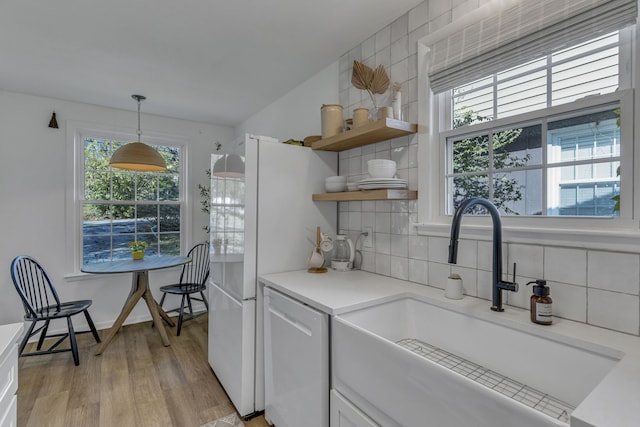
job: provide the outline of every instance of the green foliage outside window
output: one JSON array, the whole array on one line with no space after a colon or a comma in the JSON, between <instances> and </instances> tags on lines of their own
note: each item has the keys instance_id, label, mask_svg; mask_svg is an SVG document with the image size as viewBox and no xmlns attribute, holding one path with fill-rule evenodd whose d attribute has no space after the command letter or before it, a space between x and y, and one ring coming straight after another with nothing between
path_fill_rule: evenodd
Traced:
<instances>
[{"instance_id":1,"label":"green foliage outside window","mask_svg":"<svg viewBox=\"0 0 640 427\"><path fill-rule=\"evenodd\" d=\"M453 196L454 210L465 199L471 197L482 197L491 200L498 209L507 214L517 215L517 213L509 207L510 203L522 200L522 187L515 178L510 178L508 174L492 174L493 190L492 198L489 186L491 182L488 175L489 169L498 170L524 167L532 156L528 154L521 157L514 155L508 150L508 146L517 140L523 129L509 129L504 131L494 133L492 144L493 155L491 166L489 162L489 135L481 135L455 141L453 151L453 173L464 173L453 178L454 185ZM454 118L454 129L470 124L491 120L468 110ZM484 212L484 208L477 206L470 211L477 214Z\"/></svg>"}]
</instances>

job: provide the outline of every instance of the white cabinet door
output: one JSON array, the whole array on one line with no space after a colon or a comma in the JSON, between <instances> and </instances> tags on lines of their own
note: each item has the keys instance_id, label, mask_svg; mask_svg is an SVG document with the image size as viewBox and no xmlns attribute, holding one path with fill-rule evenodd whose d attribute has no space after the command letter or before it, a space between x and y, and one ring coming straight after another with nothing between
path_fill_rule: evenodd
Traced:
<instances>
[{"instance_id":1,"label":"white cabinet door","mask_svg":"<svg viewBox=\"0 0 640 427\"><path fill-rule=\"evenodd\" d=\"M320 312L271 289L265 288L264 294L265 342L265 417L279 427L329 427L329 358L328 335L328 315Z\"/></svg>"},{"instance_id":2,"label":"white cabinet door","mask_svg":"<svg viewBox=\"0 0 640 427\"><path fill-rule=\"evenodd\" d=\"M333 389L331 392L331 412L330 427L379 427L379 425L374 422L355 406L348 401L340 394Z\"/></svg>"}]
</instances>

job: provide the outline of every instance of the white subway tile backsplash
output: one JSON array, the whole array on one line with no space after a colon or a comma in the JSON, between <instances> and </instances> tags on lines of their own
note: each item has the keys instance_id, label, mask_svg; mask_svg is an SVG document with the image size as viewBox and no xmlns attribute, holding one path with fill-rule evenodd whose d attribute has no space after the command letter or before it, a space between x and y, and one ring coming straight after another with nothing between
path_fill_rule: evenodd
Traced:
<instances>
[{"instance_id":1,"label":"white subway tile backsplash","mask_svg":"<svg viewBox=\"0 0 640 427\"><path fill-rule=\"evenodd\" d=\"M428 2L428 18L432 20L433 19L443 14L451 11L453 7L453 3L452 0L438 0L436 1L432 0Z\"/></svg>"},{"instance_id":2,"label":"white subway tile backsplash","mask_svg":"<svg viewBox=\"0 0 640 427\"><path fill-rule=\"evenodd\" d=\"M478 270L477 277L477 296L484 299L491 301L492 299L492 271Z\"/></svg>"},{"instance_id":3,"label":"white subway tile backsplash","mask_svg":"<svg viewBox=\"0 0 640 427\"><path fill-rule=\"evenodd\" d=\"M340 227L348 224L349 222L349 212L345 210L344 212L339 212L338 217L338 226Z\"/></svg>"},{"instance_id":4,"label":"white subway tile backsplash","mask_svg":"<svg viewBox=\"0 0 640 427\"><path fill-rule=\"evenodd\" d=\"M375 273L383 275L390 276L391 270L391 259L390 255L380 254L382 253L376 253L375 258Z\"/></svg>"},{"instance_id":5,"label":"white subway tile backsplash","mask_svg":"<svg viewBox=\"0 0 640 427\"><path fill-rule=\"evenodd\" d=\"M387 200L380 200L375 202L375 211L378 212L390 212L392 211L391 206L392 208L392 204L391 201Z\"/></svg>"},{"instance_id":6,"label":"white subway tile backsplash","mask_svg":"<svg viewBox=\"0 0 640 427\"><path fill-rule=\"evenodd\" d=\"M387 26L379 31L375 34L375 40L376 52L378 52L385 47L389 46L391 42L391 26Z\"/></svg>"},{"instance_id":7,"label":"white subway tile backsplash","mask_svg":"<svg viewBox=\"0 0 640 427\"><path fill-rule=\"evenodd\" d=\"M428 246L428 260L441 263L448 263L448 253L449 239L441 237L429 237Z\"/></svg>"},{"instance_id":8,"label":"white subway tile backsplash","mask_svg":"<svg viewBox=\"0 0 640 427\"><path fill-rule=\"evenodd\" d=\"M409 280L409 266L408 259L405 257L392 256L390 258L390 276L402 280Z\"/></svg>"},{"instance_id":9,"label":"white subway tile backsplash","mask_svg":"<svg viewBox=\"0 0 640 427\"><path fill-rule=\"evenodd\" d=\"M362 205L363 212L372 212L372 213L376 211L376 202L374 201L364 201L363 200Z\"/></svg>"},{"instance_id":10,"label":"white subway tile backsplash","mask_svg":"<svg viewBox=\"0 0 640 427\"><path fill-rule=\"evenodd\" d=\"M362 261L361 270L371 272L375 273L375 252L369 251L363 251L362 254Z\"/></svg>"},{"instance_id":11,"label":"white subway tile backsplash","mask_svg":"<svg viewBox=\"0 0 640 427\"><path fill-rule=\"evenodd\" d=\"M349 215L348 229L351 230L361 230L362 228L362 213L358 211L359 212L350 212Z\"/></svg>"},{"instance_id":12,"label":"white subway tile backsplash","mask_svg":"<svg viewBox=\"0 0 640 427\"><path fill-rule=\"evenodd\" d=\"M555 316L585 323L587 320L587 288L583 286L577 286L569 284L554 282L546 282L550 289L550 296L553 302L552 306L553 316Z\"/></svg>"},{"instance_id":13,"label":"white subway tile backsplash","mask_svg":"<svg viewBox=\"0 0 640 427\"><path fill-rule=\"evenodd\" d=\"M411 32L421 26L428 21L428 1L424 1L409 11L408 16L408 31Z\"/></svg>"},{"instance_id":14,"label":"white subway tile backsplash","mask_svg":"<svg viewBox=\"0 0 640 427\"><path fill-rule=\"evenodd\" d=\"M371 227L372 230L376 229L375 228L375 213L366 211L367 210L363 210L362 215L362 221L361 219L362 224L361 224L363 228L366 227Z\"/></svg>"},{"instance_id":15,"label":"white subway tile backsplash","mask_svg":"<svg viewBox=\"0 0 640 427\"><path fill-rule=\"evenodd\" d=\"M394 74L394 65L402 61L407 59L409 55L408 44L408 35L405 35L400 38L392 43L390 48L391 58L391 71L390 78L392 82L396 81L400 82L402 81L406 81L406 78L402 79L398 76Z\"/></svg>"},{"instance_id":16,"label":"white subway tile backsplash","mask_svg":"<svg viewBox=\"0 0 640 427\"><path fill-rule=\"evenodd\" d=\"M408 260L409 237L395 234L391 234L390 247L390 252L392 256L398 257L402 257Z\"/></svg>"},{"instance_id":17,"label":"white subway tile backsplash","mask_svg":"<svg viewBox=\"0 0 640 427\"><path fill-rule=\"evenodd\" d=\"M587 285L592 288L622 292L637 295L640 293L640 255L599 251L589 251L587 255Z\"/></svg>"},{"instance_id":18,"label":"white subway tile backsplash","mask_svg":"<svg viewBox=\"0 0 640 427\"><path fill-rule=\"evenodd\" d=\"M516 244L508 244L508 254L509 266L512 268L514 262L517 263L516 273L523 276L540 279L544 278L543 275L543 248L540 246Z\"/></svg>"},{"instance_id":19,"label":"white subway tile backsplash","mask_svg":"<svg viewBox=\"0 0 640 427\"><path fill-rule=\"evenodd\" d=\"M409 15L410 14L406 13L394 21L391 25L391 41L392 43L405 36L408 34L408 29Z\"/></svg>"},{"instance_id":20,"label":"white subway tile backsplash","mask_svg":"<svg viewBox=\"0 0 640 427\"><path fill-rule=\"evenodd\" d=\"M446 281L450 274L450 265L436 262L428 262L428 285L442 289L446 286Z\"/></svg>"},{"instance_id":21,"label":"white subway tile backsplash","mask_svg":"<svg viewBox=\"0 0 640 427\"><path fill-rule=\"evenodd\" d=\"M409 234L409 212L398 212L396 213L391 213L391 233L398 235L404 235L405 236Z\"/></svg>"},{"instance_id":22,"label":"white subway tile backsplash","mask_svg":"<svg viewBox=\"0 0 640 427\"><path fill-rule=\"evenodd\" d=\"M391 214L388 212L376 212L375 217L375 227L374 231L377 233L387 233L387 234L391 232Z\"/></svg>"},{"instance_id":23,"label":"white subway tile backsplash","mask_svg":"<svg viewBox=\"0 0 640 427\"><path fill-rule=\"evenodd\" d=\"M574 249L550 247L544 248L544 278L548 280L572 284L581 285L586 283L587 260L586 251L579 249Z\"/></svg>"},{"instance_id":24,"label":"white subway tile backsplash","mask_svg":"<svg viewBox=\"0 0 640 427\"><path fill-rule=\"evenodd\" d=\"M408 144L403 146L397 147L391 149L391 160L394 160L396 163L397 169L404 169L408 168L409 160L409 148Z\"/></svg>"},{"instance_id":25,"label":"white subway tile backsplash","mask_svg":"<svg viewBox=\"0 0 640 427\"><path fill-rule=\"evenodd\" d=\"M396 62L392 63L390 71L391 71L390 76L391 82L397 82L402 83L407 81L409 77L409 72L408 68L409 66L409 62L407 58L408 52L403 52L401 54L406 56L403 58L399 58ZM406 103L403 99L403 105L406 105ZM406 45L406 38L402 40L404 40Z\"/></svg>"},{"instance_id":26,"label":"white subway tile backsplash","mask_svg":"<svg viewBox=\"0 0 640 427\"><path fill-rule=\"evenodd\" d=\"M358 157L352 157L348 159L348 174L350 175L359 174L363 172L361 165L361 159ZM367 169L364 169L365 173Z\"/></svg>"},{"instance_id":27,"label":"white subway tile backsplash","mask_svg":"<svg viewBox=\"0 0 640 427\"><path fill-rule=\"evenodd\" d=\"M587 305L587 320L589 324L632 334L638 335L640 326L640 297L635 296L631 296L627 294L590 288L587 291L588 304Z\"/></svg>"},{"instance_id":28,"label":"white subway tile backsplash","mask_svg":"<svg viewBox=\"0 0 640 427\"><path fill-rule=\"evenodd\" d=\"M375 36L371 36L361 44L361 56L363 60L369 59L375 55ZM349 65L349 70L351 70L353 63L352 61Z\"/></svg>"},{"instance_id":29,"label":"white subway tile backsplash","mask_svg":"<svg viewBox=\"0 0 640 427\"><path fill-rule=\"evenodd\" d=\"M377 49L375 57L375 64L372 65L371 68L375 68L380 65L381 65L389 72L391 65L391 49L390 45L388 45L381 49Z\"/></svg>"},{"instance_id":30,"label":"white subway tile backsplash","mask_svg":"<svg viewBox=\"0 0 640 427\"><path fill-rule=\"evenodd\" d=\"M493 246L492 241L480 240L482 241L478 241L478 268L487 271L492 271L493 255ZM508 245L503 243L502 252L502 258L503 272L507 272L511 268L509 264L508 255Z\"/></svg>"},{"instance_id":31,"label":"white subway tile backsplash","mask_svg":"<svg viewBox=\"0 0 640 427\"><path fill-rule=\"evenodd\" d=\"M476 269L478 261L477 259L478 253L478 243L476 240L460 239L459 240L457 258L457 265L461 267L466 267ZM448 245L446 254L448 259Z\"/></svg>"},{"instance_id":32,"label":"white subway tile backsplash","mask_svg":"<svg viewBox=\"0 0 640 427\"><path fill-rule=\"evenodd\" d=\"M377 232L375 236L375 243L374 241L375 252L378 254L390 255L391 251L390 252L391 240L391 235L387 233L381 233Z\"/></svg>"},{"instance_id":33,"label":"white subway tile backsplash","mask_svg":"<svg viewBox=\"0 0 640 427\"><path fill-rule=\"evenodd\" d=\"M408 237L408 255L410 259L424 260L424 261L428 260L428 238L425 236L412 235Z\"/></svg>"},{"instance_id":34,"label":"white subway tile backsplash","mask_svg":"<svg viewBox=\"0 0 640 427\"><path fill-rule=\"evenodd\" d=\"M408 259L408 272L409 276L408 280L417 283L424 284L428 284L428 262L424 260L414 259Z\"/></svg>"}]
</instances>

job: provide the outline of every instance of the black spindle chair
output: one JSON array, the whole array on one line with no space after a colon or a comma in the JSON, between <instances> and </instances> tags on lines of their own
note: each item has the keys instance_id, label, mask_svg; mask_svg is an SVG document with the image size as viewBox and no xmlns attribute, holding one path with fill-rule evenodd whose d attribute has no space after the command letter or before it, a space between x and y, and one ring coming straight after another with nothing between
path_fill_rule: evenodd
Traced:
<instances>
[{"instance_id":1,"label":"black spindle chair","mask_svg":"<svg viewBox=\"0 0 640 427\"><path fill-rule=\"evenodd\" d=\"M208 312L209 308L208 302L204 294L206 287L206 282L209 276L209 242L196 244L186 255L192 259L191 263L183 265L179 283L160 287L160 289L163 293L160 304L162 308L167 294L181 295L181 303L179 308L168 310L165 312L179 312L177 331L177 335L180 336L183 321L190 320ZM194 314L192 304L192 300L204 302L206 308L205 312ZM189 311L189 317L185 319L185 302ZM200 299L191 295L200 293Z\"/></svg>"},{"instance_id":2,"label":"black spindle chair","mask_svg":"<svg viewBox=\"0 0 640 427\"><path fill-rule=\"evenodd\" d=\"M55 288L48 275L40 264L30 256L18 256L11 262L11 274L13 282L24 306L25 312L24 319L31 323L20 344L19 351L19 356L30 356L72 351L75 366L79 365L79 361L76 334L91 332L97 343L102 342L87 309L92 305L92 300L80 300L61 303ZM90 328L89 331L75 332L72 324L71 317L79 313L83 313ZM66 333L47 334L51 320L66 318L68 330ZM40 332L36 352L22 353L30 337ZM41 350L45 339L55 337L60 338L46 350ZM70 343L70 348L57 348L68 336ZM34 331L35 326L39 322L45 323Z\"/></svg>"}]
</instances>

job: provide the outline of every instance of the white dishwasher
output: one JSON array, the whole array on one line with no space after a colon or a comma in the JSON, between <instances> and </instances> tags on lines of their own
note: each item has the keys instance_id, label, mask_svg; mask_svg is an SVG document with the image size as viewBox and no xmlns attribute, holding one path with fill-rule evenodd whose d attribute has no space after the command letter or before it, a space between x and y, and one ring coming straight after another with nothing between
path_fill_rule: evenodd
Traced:
<instances>
[{"instance_id":1,"label":"white dishwasher","mask_svg":"<svg viewBox=\"0 0 640 427\"><path fill-rule=\"evenodd\" d=\"M328 315L301 303L273 289L265 287L264 293L265 363L265 418L277 427L329 427L329 320Z\"/></svg>"}]
</instances>

